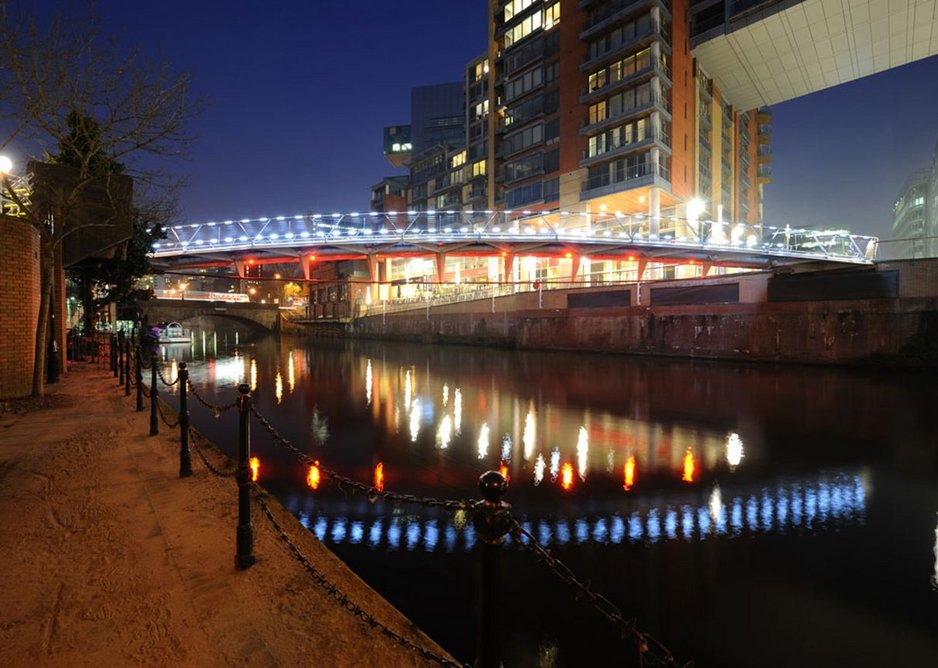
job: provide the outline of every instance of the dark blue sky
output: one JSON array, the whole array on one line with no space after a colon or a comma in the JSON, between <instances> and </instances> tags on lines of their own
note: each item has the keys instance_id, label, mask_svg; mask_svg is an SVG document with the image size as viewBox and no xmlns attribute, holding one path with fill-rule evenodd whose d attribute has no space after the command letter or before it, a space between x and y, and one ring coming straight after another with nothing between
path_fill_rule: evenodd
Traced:
<instances>
[{"instance_id":1,"label":"dark blue sky","mask_svg":"<svg viewBox=\"0 0 938 668\"><path fill-rule=\"evenodd\" d=\"M367 210L371 185L393 171L382 156L382 127L408 121L410 87L461 79L465 64L486 48L486 0L328 2L315 0L240 3L197 0L150 2L100 0L96 3L108 31L119 35L122 43L168 59L176 69L191 72L194 91L207 99L208 109L193 127L198 137L189 160L173 166L188 176L189 185L182 197L182 222L298 213ZM773 183L766 188L765 224L839 226L888 238L892 203L910 172L927 167L938 136L938 59L933 58L773 107Z\"/></svg>"}]
</instances>

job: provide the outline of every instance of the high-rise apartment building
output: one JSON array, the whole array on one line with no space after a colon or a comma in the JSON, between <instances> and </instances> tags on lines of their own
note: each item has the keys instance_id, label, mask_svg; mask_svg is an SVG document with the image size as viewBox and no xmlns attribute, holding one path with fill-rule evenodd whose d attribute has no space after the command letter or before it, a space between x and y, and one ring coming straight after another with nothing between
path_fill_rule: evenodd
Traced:
<instances>
[{"instance_id":1,"label":"high-rise apartment building","mask_svg":"<svg viewBox=\"0 0 938 668\"><path fill-rule=\"evenodd\" d=\"M761 220L761 186L768 181L770 117L767 111L737 110L695 61L689 46L694 15L688 0L489 0L488 97L488 114L487 191L489 208L647 213L665 233L673 218L687 218L690 202L694 217L753 223Z\"/></svg>"},{"instance_id":2,"label":"high-rise apartment building","mask_svg":"<svg viewBox=\"0 0 938 668\"><path fill-rule=\"evenodd\" d=\"M692 36L707 27L712 3L683 0L489 0L488 49L468 64L465 77L464 149L425 153L411 165L408 209L501 209L533 212L551 210L644 214L650 234L680 233L688 218L757 224L762 219L762 188L770 179L771 116L767 110L737 109L699 65L692 54Z\"/></svg>"}]
</instances>

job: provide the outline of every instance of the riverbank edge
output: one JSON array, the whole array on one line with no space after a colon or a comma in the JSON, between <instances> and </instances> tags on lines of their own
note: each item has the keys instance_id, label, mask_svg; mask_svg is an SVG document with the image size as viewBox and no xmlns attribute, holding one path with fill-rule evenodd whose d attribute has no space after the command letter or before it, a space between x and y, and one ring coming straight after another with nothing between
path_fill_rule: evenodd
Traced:
<instances>
[{"instance_id":1,"label":"riverbank edge","mask_svg":"<svg viewBox=\"0 0 938 668\"><path fill-rule=\"evenodd\" d=\"M118 664L141 661L149 665L296 665L314 658L336 666L435 665L343 607L341 592L393 632L447 660L452 658L350 569L268 493L263 495L272 513L298 549L320 573L326 584L317 585L254 503L255 554L259 562L244 572L234 568L237 490L232 480L207 474L196 447L223 473L234 470L231 460L201 433L193 443L193 477L180 480L178 431L161 428L161 435L147 438L149 411L137 412L108 370L76 363L40 403L21 400L0 415L3 491L0 495L0 530L15 538L3 558L8 604L0 615L0 662L15 666L28 658L33 665ZM154 607L153 597L160 598L158 643L142 650L139 639L151 637L154 620L139 611ZM132 590L115 597L100 586L101 570L116 573L107 586L114 591ZM94 540L100 524L108 527L106 539ZM171 490L198 487L198 494L185 495Z\"/></svg>"}]
</instances>

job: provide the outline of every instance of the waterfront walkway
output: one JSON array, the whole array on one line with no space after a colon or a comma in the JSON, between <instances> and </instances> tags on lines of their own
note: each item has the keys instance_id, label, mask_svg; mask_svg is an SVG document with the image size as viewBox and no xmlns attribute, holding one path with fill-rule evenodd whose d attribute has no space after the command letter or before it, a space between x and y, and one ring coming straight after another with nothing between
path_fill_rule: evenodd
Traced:
<instances>
[{"instance_id":1,"label":"waterfront walkway","mask_svg":"<svg viewBox=\"0 0 938 668\"><path fill-rule=\"evenodd\" d=\"M434 665L349 613L307 573L279 539L268 520L254 508L256 565L244 572L234 566L237 513L235 480L212 476L193 452L194 477L179 479L178 432L161 426L161 436L149 437L149 412L134 412L134 396L126 397L112 373L99 366L78 365L49 390L43 406L11 402L0 413L0 564L4 602L0 609L0 666L415 666ZM309 561L363 609L407 639L442 656L448 656L356 576L275 502L270 502L274 513ZM206 453L216 466L228 467L224 457L213 450Z\"/></svg>"}]
</instances>

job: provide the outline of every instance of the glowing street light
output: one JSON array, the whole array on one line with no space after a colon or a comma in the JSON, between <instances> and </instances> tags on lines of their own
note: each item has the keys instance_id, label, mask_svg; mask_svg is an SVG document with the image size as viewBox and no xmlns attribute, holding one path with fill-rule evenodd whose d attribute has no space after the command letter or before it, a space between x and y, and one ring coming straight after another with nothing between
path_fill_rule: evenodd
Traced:
<instances>
[{"instance_id":1,"label":"glowing street light","mask_svg":"<svg viewBox=\"0 0 938 668\"><path fill-rule=\"evenodd\" d=\"M13 164L11 159L4 155L0 155L0 216L3 212L3 194L5 186L5 176L12 172Z\"/></svg>"}]
</instances>

